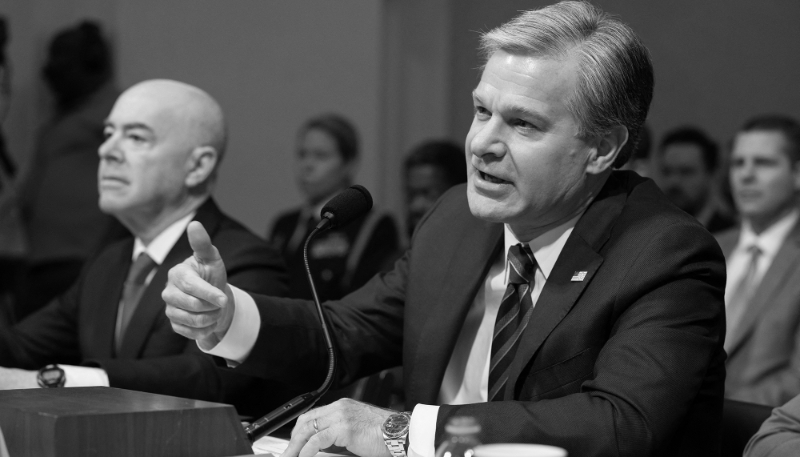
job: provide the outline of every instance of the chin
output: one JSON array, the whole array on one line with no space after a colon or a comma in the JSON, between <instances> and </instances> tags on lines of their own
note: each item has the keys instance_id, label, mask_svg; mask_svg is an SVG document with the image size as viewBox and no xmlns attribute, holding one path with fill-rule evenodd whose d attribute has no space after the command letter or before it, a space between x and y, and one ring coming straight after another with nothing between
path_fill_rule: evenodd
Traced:
<instances>
[{"instance_id":1,"label":"chin","mask_svg":"<svg viewBox=\"0 0 800 457\"><path fill-rule=\"evenodd\" d=\"M484 221L501 223L508 219L508 215L501 203L481 195L470 189L467 193L469 206L471 213L476 217Z\"/></svg>"}]
</instances>

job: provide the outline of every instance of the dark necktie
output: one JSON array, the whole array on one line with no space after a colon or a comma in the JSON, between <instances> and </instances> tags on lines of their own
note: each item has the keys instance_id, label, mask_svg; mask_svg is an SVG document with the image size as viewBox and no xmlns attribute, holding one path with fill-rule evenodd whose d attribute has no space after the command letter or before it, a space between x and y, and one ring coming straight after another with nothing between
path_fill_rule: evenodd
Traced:
<instances>
[{"instance_id":1,"label":"dark necktie","mask_svg":"<svg viewBox=\"0 0 800 457\"><path fill-rule=\"evenodd\" d=\"M142 252L133 263L124 284L122 298L118 313L116 330L115 345L118 354L121 347L124 336L132 316L135 311L142 294L146 287L146 279L149 274L157 265L153 259L149 257L146 253Z\"/></svg>"},{"instance_id":2,"label":"dark necktie","mask_svg":"<svg viewBox=\"0 0 800 457\"><path fill-rule=\"evenodd\" d=\"M510 366L519 345L519 340L527 325L532 313L533 307L531 297L532 284L536 269L536 261L528 245L518 244L509 249L507 261L508 285L500 305L495 323L491 352L489 379L488 401L502 400L508 379Z\"/></svg>"},{"instance_id":3,"label":"dark necktie","mask_svg":"<svg viewBox=\"0 0 800 457\"><path fill-rule=\"evenodd\" d=\"M737 285L735 291L730 297L730 301L726 308L727 334L724 346L725 350L730 352L734 334L737 330L758 285L757 276L758 262L762 252L760 248L756 245L752 245L747 249L750 256L748 267L744 275Z\"/></svg>"}]
</instances>

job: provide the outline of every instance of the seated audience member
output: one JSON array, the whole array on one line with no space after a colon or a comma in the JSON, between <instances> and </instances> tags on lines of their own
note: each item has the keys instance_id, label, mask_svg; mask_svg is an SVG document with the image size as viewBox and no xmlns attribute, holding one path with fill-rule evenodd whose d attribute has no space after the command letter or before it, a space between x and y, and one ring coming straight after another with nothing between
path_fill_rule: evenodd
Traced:
<instances>
[{"instance_id":1,"label":"seated audience member","mask_svg":"<svg viewBox=\"0 0 800 457\"><path fill-rule=\"evenodd\" d=\"M759 430L749 441L744 453L744 457L795 457L800 456L800 395L783 405L772 410L771 416L763 423Z\"/></svg>"},{"instance_id":2,"label":"seated audience member","mask_svg":"<svg viewBox=\"0 0 800 457\"><path fill-rule=\"evenodd\" d=\"M719 162L718 147L715 142L699 129L694 127L682 127L666 133L659 146L662 186L665 193L678 207L695 217L712 233L727 229L734 225L735 219L721 204L715 189L716 177Z\"/></svg>"},{"instance_id":3,"label":"seated audience member","mask_svg":"<svg viewBox=\"0 0 800 457\"><path fill-rule=\"evenodd\" d=\"M340 358L335 382L344 382L403 363L407 412L393 411L346 399L309 411L299 417L284 457L309 456L335 443L361 456L433 455L450 417L473 416L482 426L481 441L552 444L566 448L570 456L703 457L718 455L724 384L724 259L714 238L689 215L673 206L652 182L629 171L613 171L628 160L621 152L626 141L635 141L652 98L653 70L646 47L628 26L586 2L569 1L526 12L482 36L482 49L487 59L473 96L474 116L465 144L468 181L447 191L416 228L411 247L390 272L377 275L358 291L323 305ZM326 350L314 303L240 292L225 281L222 259L198 235L193 252L215 272L199 271L192 258L172 269L163 297L174 329L213 353L239 348L236 370L317 389L327 374ZM192 222L188 231L201 236L203 227Z\"/></svg>"},{"instance_id":4,"label":"seated audience member","mask_svg":"<svg viewBox=\"0 0 800 457\"><path fill-rule=\"evenodd\" d=\"M38 132L36 149L21 170L10 192L3 195L21 210L27 242L20 282L15 285L15 319L20 320L68 289L76 279L85 260L95 252L113 219L98 209L97 171L98 163L97 149L103 141L103 122L119 93L113 83L111 51L97 24L86 21L55 34L50 44L42 74L44 81L54 96L55 110L53 118Z\"/></svg>"},{"instance_id":5,"label":"seated audience member","mask_svg":"<svg viewBox=\"0 0 800 457\"><path fill-rule=\"evenodd\" d=\"M775 406L780 405L800 393L800 267L800 228L797 198L800 187L800 125L790 117L772 115L756 117L746 122L733 138L729 173L735 204L741 216L741 226L717 235L718 240L727 260L727 286L725 296L727 319L727 332L725 347L728 354L727 363L726 396L733 399Z\"/></svg>"},{"instance_id":6,"label":"seated audience member","mask_svg":"<svg viewBox=\"0 0 800 457\"><path fill-rule=\"evenodd\" d=\"M652 136L649 126L646 124L642 126L638 141L635 144L630 142L625 144L624 148L630 149L630 160L620 169L625 169L634 171L643 177L652 177L653 172L652 167L652 161L650 156L652 144Z\"/></svg>"},{"instance_id":7,"label":"seated audience member","mask_svg":"<svg viewBox=\"0 0 800 457\"><path fill-rule=\"evenodd\" d=\"M217 367L215 361L172 331L161 295L170 268L192 254L185 230L191 220L202 222L221 254L226 256L226 268L231 282L249 291L273 294L285 294L285 272L281 256L255 235L219 210L211 196L226 140L223 114L218 104L202 90L173 80L150 80L135 85L120 95L105 123L105 141L99 148L99 207L116 218L135 235L109 245L85 265L77 282L64 295L10 328L0 328L0 365L19 369L0 368L0 388L37 387L37 370L48 364L57 364L64 370L65 386L109 386L206 400L231 402L240 407L259 400L256 394L245 400L245 390L253 387L253 379ZM262 409L250 410L255 414L264 413Z\"/></svg>"},{"instance_id":8,"label":"seated audience member","mask_svg":"<svg viewBox=\"0 0 800 457\"><path fill-rule=\"evenodd\" d=\"M307 280L303 258L303 243L320 218L320 210L332 197L352 184L358 163L359 145L356 131L349 121L340 116L329 114L310 119L299 131L295 163L296 179L306 200L304 206L278 216L268 237L282 252L289 271L289 297L312 298ZM375 209L347 225L322 232L309 244L308 257L320 300L337 299L358 288L382 268L388 258L394 254L399 245L397 228L391 216Z\"/></svg>"},{"instance_id":9,"label":"seated audience member","mask_svg":"<svg viewBox=\"0 0 800 457\"><path fill-rule=\"evenodd\" d=\"M449 189L458 184L466 182L466 170L463 147L449 141L428 141L414 148L405 161L405 174L407 213L407 233L410 238L415 228L424 215L432 208L437 200Z\"/></svg>"}]
</instances>

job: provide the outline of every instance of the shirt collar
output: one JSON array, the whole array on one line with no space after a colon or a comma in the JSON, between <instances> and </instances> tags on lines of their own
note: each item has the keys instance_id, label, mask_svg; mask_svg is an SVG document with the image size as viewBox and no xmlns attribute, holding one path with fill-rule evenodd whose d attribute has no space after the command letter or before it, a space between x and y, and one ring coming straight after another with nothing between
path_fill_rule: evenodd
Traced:
<instances>
[{"instance_id":1,"label":"shirt collar","mask_svg":"<svg viewBox=\"0 0 800 457\"><path fill-rule=\"evenodd\" d=\"M194 211L173 223L154 238L152 242L146 246L138 236L134 240L133 261L144 251L159 265L163 264L166 257L178 240L186 230L187 226L195 217L197 211Z\"/></svg>"},{"instance_id":2,"label":"shirt collar","mask_svg":"<svg viewBox=\"0 0 800 457\"><path fill-rule=\"evenodd\" d=\"M572 219L558 226L551 229L527 243L531 250L538 265L546 280L549 276L566 242L574 228L577 222L583 214L583 212ZM509 248L521 242L515 237L508 224L504 224L504 238L505 250L504 260L507 269L507 263L505 259L507 257Z\"/></svg>"},{"instance_id":3,"label":"shirt collar","mask_svg":"<svg viewBox=\"0 0 800 457\"><path fill-rule=\"evenodd\" d=\"M800 210L794 209L758 235L754 232L750 224L745 220L742 224L742 230L736 250L747 251L752 245L757 245L764 255L768 258L774 257L787 236L797 222L800 215Z\"/></svg>"}]
</instances>

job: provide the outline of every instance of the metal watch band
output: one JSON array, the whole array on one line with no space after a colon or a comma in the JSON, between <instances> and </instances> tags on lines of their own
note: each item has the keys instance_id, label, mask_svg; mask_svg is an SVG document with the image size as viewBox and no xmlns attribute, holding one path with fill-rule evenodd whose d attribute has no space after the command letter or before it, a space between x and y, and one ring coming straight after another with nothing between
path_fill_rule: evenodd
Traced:
<instances>
[{"instance_id":1,"label":"metal watch band","mask_svg":"<svg viewBox=\"0 0 800 457\"><path fill-rule=\"evenodd\" d=\"M385 439L386 445L392 457L407 457L404 444L405 446L406 437L405 436L395 439Z\"/></svg>"}]
</instances>

